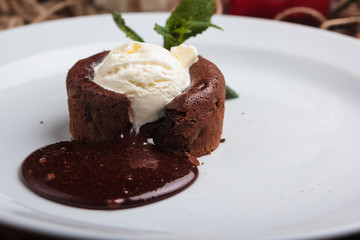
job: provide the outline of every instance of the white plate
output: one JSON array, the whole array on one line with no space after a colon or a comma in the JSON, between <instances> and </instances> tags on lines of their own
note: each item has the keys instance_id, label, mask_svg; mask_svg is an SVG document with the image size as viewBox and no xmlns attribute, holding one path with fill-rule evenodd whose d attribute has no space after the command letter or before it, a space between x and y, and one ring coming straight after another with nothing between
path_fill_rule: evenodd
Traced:
<instances>
[{"instance_id":1,"label":"white plate","mask_svg":"<svg viewBox=\"0 0 360 240\"><path fill-rule=\"evenodd\" d=\"M20 164L29 153L44 145L69 138L65 80L67 71L77 60L107 49L111 49L127 40L114 24L109 15L49 22L2 32L0 36L0 107L1 111L0 142L0 221L15 226L63 236L90 238L155 239L220 239L329 237L360 231L360 147L360 69L359 64L360 42L355 39L307 27L270 21L226 16L214 17L213 22L222 27L224 31L210 29L202 35L187 42L197 46L200 54L216 63L223 72L229 85L240 93L240 99L227 101L223 137L227 139L213 154L201 158L200 175L197 181L187 190L171 198L139 208L115 211L98 211L69 207L43 199L27 189L21 182L18 175ZM146 41L162 44L162 39L152 30L155 22L164 24L167 14L125 14L127 23L140 33Z\"/></svg>"}]
</instances>

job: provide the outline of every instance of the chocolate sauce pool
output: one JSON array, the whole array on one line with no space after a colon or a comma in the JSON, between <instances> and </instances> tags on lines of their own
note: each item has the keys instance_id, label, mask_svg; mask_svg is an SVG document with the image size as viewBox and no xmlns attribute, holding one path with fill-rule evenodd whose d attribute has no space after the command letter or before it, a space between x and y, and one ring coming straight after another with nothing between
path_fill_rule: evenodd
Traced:
<instances>
[{"instance_id":1,"label":"chocolate sauce pool","mask_svg":"<svg viewBox=\"0 0 360 240\"><path fill-rule=\"evenodd\" d=\"M37 150L27 157L22 165L21 172L22 178L27 187L36 193L44 197L57 202L73 206L92 209L119 209L135 207L155 202L174 195L191 185L197 179L198 171L196 165L184 157L162 151L148 141L145 137L137 135L136 137L130 135L118 139L110 143L94 144L66 141L60 142L46 146Z\"/></svg>"}]
</instances>

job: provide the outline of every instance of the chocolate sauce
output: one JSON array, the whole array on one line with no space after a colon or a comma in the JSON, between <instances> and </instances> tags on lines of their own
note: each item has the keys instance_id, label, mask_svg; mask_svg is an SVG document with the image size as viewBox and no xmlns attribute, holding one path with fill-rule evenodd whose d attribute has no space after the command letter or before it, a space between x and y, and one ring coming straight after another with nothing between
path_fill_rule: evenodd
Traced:
<instances>
[{"instance_id":1,"label":"chocolate sauce","mask_svg":"<svg viewBox=\"0 0 360 240\"><path fill-rule=\"evenodd\" d=\"M160 150L143 136L139 135L135 137L131 135L123 136L112 142L92 144L79 142L63 141L40 148L27 157L23 163L21 172L24 183L34 192L44 197L57 202L73 206L92 209L118 209L135 207L155 202L172 196L180 192L192 184L198 176L198 170L195 164L185 157L165 152Z\"/></svg>"}]
</instances>

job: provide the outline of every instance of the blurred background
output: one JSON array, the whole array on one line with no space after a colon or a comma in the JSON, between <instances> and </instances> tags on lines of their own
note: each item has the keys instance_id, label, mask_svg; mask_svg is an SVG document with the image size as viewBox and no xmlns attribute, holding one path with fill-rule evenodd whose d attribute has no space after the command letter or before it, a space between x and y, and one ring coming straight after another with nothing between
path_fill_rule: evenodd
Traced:
<instances>
[{"instance_id":1,"label":"blurred background","mask_svg":"<svg viewBox=\"0 0 360 240\"><path fill-rule=\"evenodd\" d=\"M272 19L280 21L285 21L312 26L342 33L355 37L360 38L360 0L215 0L216 4L216 13ZM0 0L0 31L2 30L33 23L62 18L86 15L102 14L116 11L127 12L171 11L181 0Z\"/></svg>"}]
</instances>

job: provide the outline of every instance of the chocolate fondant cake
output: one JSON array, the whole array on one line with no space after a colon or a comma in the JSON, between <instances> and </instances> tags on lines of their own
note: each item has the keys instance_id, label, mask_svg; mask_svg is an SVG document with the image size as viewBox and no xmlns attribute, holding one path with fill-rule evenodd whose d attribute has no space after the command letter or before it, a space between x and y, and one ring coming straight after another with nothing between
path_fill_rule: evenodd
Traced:
<instances>
[{"instance_id":1,"label":"chocolate fondant cake","mask_svg":"<svg viewBox=\"0 0 360 240\"><path fill-rule=\"evenodd\" d=\"M154 138L154 143L164 150L180 154L190 154L197 157L207 154L216 149L220 141L224 114L225 92L225 83L223 75L215 65L200 56L199 59L190 69L191 84L184 92L176 97L166 106L165 117L153 123L149 123L140 128L149 132L149 137ZM131 124L129 120L130 108L131 103L125 94L121 94L108 90L93 82L94 67L100 63L109 52L105 51L79 61L70 69L66 80L70 118L70 130L73 140L89 142L111 141L117 137L123 132L128 130Z\"/></svg>"}]
</instances>

